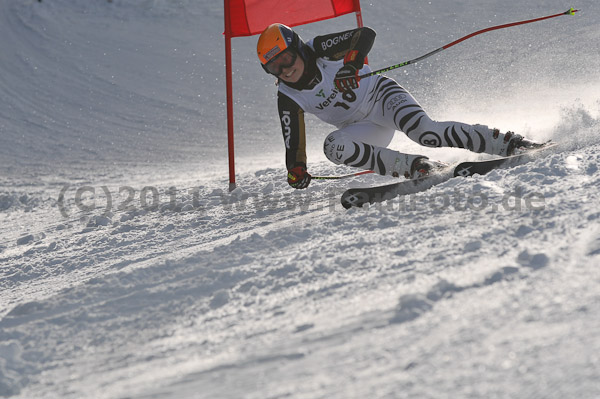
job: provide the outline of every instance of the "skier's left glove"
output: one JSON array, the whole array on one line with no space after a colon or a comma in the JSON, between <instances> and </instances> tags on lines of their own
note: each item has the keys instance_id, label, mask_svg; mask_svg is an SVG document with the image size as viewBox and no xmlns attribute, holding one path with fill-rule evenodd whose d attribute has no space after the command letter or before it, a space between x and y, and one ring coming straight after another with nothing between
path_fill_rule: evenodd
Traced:
<instances>
[{"instance_id":1,"label":"skier's left glove","mask_svg":"<svg viewBox=\"0 0 600 399\"><path fill-rule=\"evenodd\" d=\"M359 71L364 63L364 58L359 54L357 50L350 50L344 58L344 65L337 73L334 79L334 83L337 89L343 92L352 89L357 89L359 86L360 77L359 76Z\"/></svg>"},{"instance_id":2,"label":"skier's left glove","mask_svg":"<svg viewBox=\"0 0 600 399\"><path fill-rule=\"evenodd\" d=\"M306 167L302 165L294 167L288 171L288 184L292 187L298 189L302 189L307 188L310 183L312 177L307 171Z\"/></svg>"},{"instance_id":3,"label":"skier's left glove","mask_svg":"<svg viewBox=\"0 0 600 399\"><path fill-rule=\"evenodd\" d=\"M358 70L354 65L350 64L346 64L338 71L335 77L334 82L336 87L339 91L344 92L350 89L357 89L359 85L359 81Z\"/></svg>"}]
</instances>

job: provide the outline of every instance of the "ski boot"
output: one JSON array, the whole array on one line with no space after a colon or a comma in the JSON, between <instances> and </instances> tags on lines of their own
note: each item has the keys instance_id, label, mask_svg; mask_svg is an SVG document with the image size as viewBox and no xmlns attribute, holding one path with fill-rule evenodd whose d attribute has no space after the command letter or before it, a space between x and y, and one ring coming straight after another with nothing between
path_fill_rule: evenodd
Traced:
<instances>
[{"instance_id":1,"label":"ski boot","mask_svg":"<svg viewBox=\"0 0 600 399\"><path fill-rule=\"evenodd\" d=\"M530 150L544 147L548 143L537 143L530 140L524 138L523 136L509 131L505 136L504 141L508 142L507 151L507 156L518 155L526 152Z\"/></svg>"},{"instance_id":2,"label":"ski boot","mask_svg":"<svg viewBox=\"0 0 600 399\"><path fill-rule=\"evenodd\" d=\"M425 157L421 157L414 160L411 166L411 170L410 174L406 173L405 176L408 179L414 179L424 177L434 173L442 169L447 166L447 164L440 162L430 160Z\"/></svg>"}]
</instances>

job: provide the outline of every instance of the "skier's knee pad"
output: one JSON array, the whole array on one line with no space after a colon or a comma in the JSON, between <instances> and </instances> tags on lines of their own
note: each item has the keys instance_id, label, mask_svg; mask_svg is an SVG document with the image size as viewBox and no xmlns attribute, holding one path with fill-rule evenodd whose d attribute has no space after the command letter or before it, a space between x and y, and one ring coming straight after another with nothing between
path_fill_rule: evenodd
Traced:
<instances>
[{"instance_id":1,"label":"skier's knee pad","mask_svg":"<svg viewBox=\"0 0 600 399\"><path fill-rule=\"evenodd\" d=\"M348 147L352 145L350 140L343 137L343 132L336 130L328 135L325 140L323 149L326 157L331 161L336 164L342 164L347 157L344 153L348 150L351 150Z\"/></svg>"},{"instance_id":2,"label":"skier's knee pad","mask_svg":"<svg viewBox=\"0 0 600 399\"><path fill-rule=\"evenodd\" d=\"M441 138L444 131L445 125L431 119L427 115L418 117L414 123L406 128L405 134L413 141L422 145L430 147L440 147L442 139Z\"/></svg>"}]
</instances>

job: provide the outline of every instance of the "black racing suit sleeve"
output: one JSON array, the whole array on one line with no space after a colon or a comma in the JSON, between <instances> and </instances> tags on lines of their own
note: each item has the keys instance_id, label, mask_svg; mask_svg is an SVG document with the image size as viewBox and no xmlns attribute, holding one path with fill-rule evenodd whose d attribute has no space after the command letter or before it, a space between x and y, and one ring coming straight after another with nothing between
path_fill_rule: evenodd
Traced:
<instances>
[{"instance_id":1,"label":"black racing suit sleeve","mask_svg":"<svg viewBox=\"0 0 600 399\"><path fill-rule=\"evenodd\" d=\"M377 33L372 29L368 27L363 27L351 30L319 36L313 38L313 44L317 57L326 57L332 60L338 60L343 59L347 52L353 50L357 50L359 55L354 62L358 68L362 68L364 61L372 47Z\"/></svg>"},{"instance_id":2,"label":"black racing suit sleeve","mask_svg":"<svg viewBox=\"0 0 600 399\"><path fill-rule=\"evenodd\" d=\"M305 134L304 111L293 99L278 91L278 107L284 141L286 149L286 167L289 170L297 166L302 166L307 167L306 146Z\"/></svg>"}]
</instances>

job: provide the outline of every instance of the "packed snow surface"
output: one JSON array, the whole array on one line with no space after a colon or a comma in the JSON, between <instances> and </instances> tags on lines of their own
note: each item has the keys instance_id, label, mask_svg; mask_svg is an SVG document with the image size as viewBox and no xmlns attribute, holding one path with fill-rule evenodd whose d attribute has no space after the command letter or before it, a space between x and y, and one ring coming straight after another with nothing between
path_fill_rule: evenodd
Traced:
<instances>
[{"instance_id":1,"label":"packed snow surface","mask_svg":"<svg viewBox=\"0 0 600 399\"><path fill-rule=\"evenodd\" d=\"M570 4L559 1L508 0L401 2L389 0L362 3L364 22L379 33L368 61L378 69L419 56L484 27L562 12L572 6L581 9L577 14L477 36L420 63L388 73L414 94L433 118L480 123L559 143L558 149L530 163L481 176L454 179L419 194L360 209L343 210L338 200L345 188L388 183L394 180L370 175L342 181L314 181L307 190L295 191L287 185L273 79L264 73L254 57L256 37L233 39L237 189L228 192L222 2L205 0L0 0L0 398L599 398L600 392L600 4L594 0ZM315 175L345 174L351 170L328 163L321 151L322 141L332 128L307 116L309 169ZM459 149L423 149L398 134L392 147L450 162L482 157ZM355 27L354 15L297 28L303 38Z\"/></svg>"}]
</instances>

